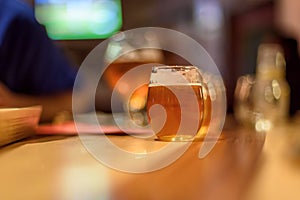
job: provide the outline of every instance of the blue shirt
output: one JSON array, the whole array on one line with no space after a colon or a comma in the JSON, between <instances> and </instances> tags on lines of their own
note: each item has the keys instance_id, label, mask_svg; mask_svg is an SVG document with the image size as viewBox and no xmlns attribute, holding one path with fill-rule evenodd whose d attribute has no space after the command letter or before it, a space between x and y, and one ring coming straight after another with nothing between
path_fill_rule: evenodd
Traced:
<instances>
[{"instance_id":1,"label":"blue shirt","mask_svg":"<svg viewBox=\"0 0 300 200\"><path fill-rule=\"evenodd\" d=\"M51 39L49 39L44 28L36 21L33 10L30 6L23 2L15 0L0 0L0 81L4 83L10 89L15 92L30 94L50 94L55 92L59 92L72 89L76 75L76 70L67 60Z\"/></svg>"}]
</instances>

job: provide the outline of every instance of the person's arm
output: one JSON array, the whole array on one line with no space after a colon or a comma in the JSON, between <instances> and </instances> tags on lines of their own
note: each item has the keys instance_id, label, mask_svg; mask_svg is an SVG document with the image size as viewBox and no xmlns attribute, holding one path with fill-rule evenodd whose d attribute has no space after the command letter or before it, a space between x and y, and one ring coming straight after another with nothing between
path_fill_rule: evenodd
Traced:
<instances>
[{"instance_id":1,"label":"person's arm","mask_svg":"<svg viewBox=\"0 0 300 200\"><path fill-rule=\"evenodd\" d=\"M4 84L0 83L0 107L20 107L38 105L42 105L43 109L41 116L41 122L49 122L53 120L56 115L63 111L66 111L70 113L72 112L72 92L70 91L61 92L56 94L48 95L30 95L15 93L9 90Z\"/></svg>"},{"instance_id":2,"label":"person's arm","mask_svg":"<svg viewBox=\"0 0 300 200\"><path fill-rule=\"evenodd\" d=\"M42 121L51 121L56 114L63 111L67 111L71 112L72 104L72 90L76 75L76 70L69 62L58 47L49 39L45 30L37 22L34 18L33 11L30 7L20 2L8 1L6 3L7 8L4 16L6 20L0 22L7 22L2 33L0 41L0 72L0 93L0 106L11 107L17 107L39 105L43 105Z\"/></svg>"}]
</instances>

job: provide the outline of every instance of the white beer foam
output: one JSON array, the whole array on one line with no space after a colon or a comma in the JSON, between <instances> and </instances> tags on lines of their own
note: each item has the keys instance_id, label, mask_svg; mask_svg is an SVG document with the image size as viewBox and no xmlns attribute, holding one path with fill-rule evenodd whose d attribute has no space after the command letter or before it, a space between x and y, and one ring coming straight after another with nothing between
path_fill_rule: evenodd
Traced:
<instances>
[{"instance_id":1,"label":"white beer foam","mask_svg":"<svg viewBox=\"0 0 300 200\"><path fill-rule=\"evenodd\" d=\"M154 68L154 70L151 74L151 78L150 85L148 86L163 85L203 85L198 81L203 79L202 78L197 76L201 76L200 73L192 73L195 69L190 68L192 69L190 70L192 71L178 70L181 66L175 66L175 69L170 67L171 68L166 67L162 66L164 67L158 67L157 70Z\"/></svg>"}]
</instances>

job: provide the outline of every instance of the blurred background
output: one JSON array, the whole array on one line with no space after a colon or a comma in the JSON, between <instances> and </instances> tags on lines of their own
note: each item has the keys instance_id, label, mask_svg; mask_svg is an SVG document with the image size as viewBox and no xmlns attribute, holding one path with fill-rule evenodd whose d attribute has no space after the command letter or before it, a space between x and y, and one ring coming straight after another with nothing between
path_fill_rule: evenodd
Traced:
<instances>
[{"instance_id":1,"label":"blurred background","mask_svg":"<svg viewBox=\"0 0 300 200\"><path fill-rule=\"evenodd\" d=\"M297 13L298 9L293 9L293 5L289 7L280 1L266 0L154 0L148 1L130 0L120 0L118 5L120 6L120 16L115 19L115 26L110 30L111 32L149 26L170 28L184 33L200 42L209 53L217 65L223 77L224 82L227 89L228 109L228 113L233 112L234 90L238 77L245 74L255 73L258 45L263 42L280 42L284 49L287 62L287 79L291 88L291 95L290 114L293 115L300 109L300 98L297 93L297 89L300 84L296 76L300 70L296 37L292 30L293 22L289 23L286 13L291 16ZM91 50L103 40L111 35L108 33L103 33L101 37L86 34L86 38L59 38L52 37L56 42L61 47L72 62L78 67ZM44 3L56 3L61 1L25 0L37 10L37 6ZM166 64L184 64L184 60L169 55L166 60ZM289 0L285 2L296 2L296 0ZM44 7L44 13L48 9ZM40 21L42 24L46 21Z\"/></svg>"}]
</instances>

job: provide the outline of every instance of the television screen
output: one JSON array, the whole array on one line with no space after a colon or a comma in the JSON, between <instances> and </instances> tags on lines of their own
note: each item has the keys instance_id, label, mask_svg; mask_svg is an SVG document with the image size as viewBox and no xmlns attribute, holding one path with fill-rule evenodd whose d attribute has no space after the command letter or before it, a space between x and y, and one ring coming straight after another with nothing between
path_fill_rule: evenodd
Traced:
<instances>
[{"instance_id":1,"label":"television screen","mask_svg":"<svg viewBox=\"0 0 300 200\"><path fill-rule=\"evenodd\" d=\"M88 39L101 39L109 37L120 29L122 25L122 13L120 0L35 0L35 15L38 22L44 25L50 38L57 40L65 40Z\"/></svg>"}]
</instances>

